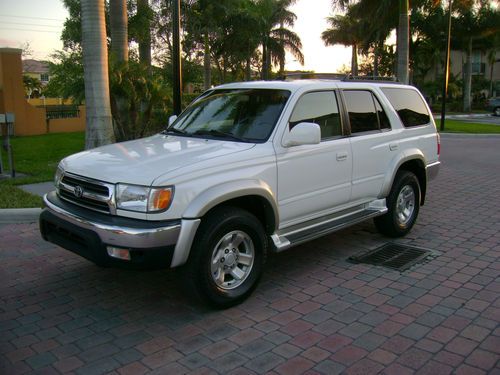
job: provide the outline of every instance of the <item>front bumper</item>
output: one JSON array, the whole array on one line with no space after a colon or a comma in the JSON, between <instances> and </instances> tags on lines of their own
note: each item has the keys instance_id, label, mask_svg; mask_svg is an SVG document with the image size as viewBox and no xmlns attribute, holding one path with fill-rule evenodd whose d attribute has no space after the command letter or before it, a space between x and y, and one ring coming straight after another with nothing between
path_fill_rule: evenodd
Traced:
<instances>
[{"instance_id":1,"label":"front bumper","mask_svg":"<svg viewBox=\"0 0 500 375\"><path fill-rule=\"evenodd\" d=\"M154 222L113 216L91 211L66 202L60 199L54 191L44 196L44 203L45 207L40 216L40 229L43 238L90 260L98 265L107 266L120 266L136 268L159 268L170 267L181 231L181 220ZM129 250L131 259L127 261L109 256L107 250L108 246L123 248Z\"/></svg>"}]
</instances>

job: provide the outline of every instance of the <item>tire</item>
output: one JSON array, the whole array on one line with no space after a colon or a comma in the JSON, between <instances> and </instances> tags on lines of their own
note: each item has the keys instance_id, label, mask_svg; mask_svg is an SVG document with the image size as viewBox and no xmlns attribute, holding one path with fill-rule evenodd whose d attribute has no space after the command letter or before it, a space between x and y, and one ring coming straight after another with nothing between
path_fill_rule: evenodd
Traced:
<instances>
[{"instance_id":1,"label":"tire","mask_svg":"<svg viewBox=\"0 0 500 375\"><path fill-rule=\"evenodd\" d=\"M201 300L216 308L227 308L240 303L248 297L256 287L261 276L267 253L268 243L263 226L255 216L244 210L233 207L222 207L214 210L203 219L193 244L185 270L186 282L191 292Z\"/></svg>"},{"instance_id":2,"label":"tire","mask_svg":"<svg viewBox=\"0 0 500 375\"><path fill-rule=\"evenodd\" d=\"M412 228L416 221L419 212L421 192L418 179L414 173L402 170L397 173L387 200L388 213L374 219L375 224L379 232L390 237L400 237L406 235Z\"/></svg>"},{"instance_id":3,"label":"tire","mask_svg":"<svg viewBox=\"0 0 500 375\"><path fill-rule=\"evenodd\" d=\"M493 112L494 116L500 116L500 107L496 107Z\"/></svg>"}]
</instances>

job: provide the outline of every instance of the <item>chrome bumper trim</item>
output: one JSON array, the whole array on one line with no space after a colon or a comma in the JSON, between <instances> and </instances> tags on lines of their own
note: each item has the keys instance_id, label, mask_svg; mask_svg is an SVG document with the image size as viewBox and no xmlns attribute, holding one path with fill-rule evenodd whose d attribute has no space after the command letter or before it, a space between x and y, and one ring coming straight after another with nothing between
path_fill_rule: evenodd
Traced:
<instances>
[{"instance_id":1,"label":"chrome bumper trim","mask_svg":"<svg viewBox=\"0 0 500 375\"><path fill-rule=\"evenodd\" d=\"M112 225L95 221L88 220L72 213L50 202L45 194L44 199L45 208L60 218L79 227L90 230L96 233L104 244L120 247L145 249L173 245L177 243L181 229L181 223L171 223L163 227L149 228L143 228Z\"/></svg>"},{"instance_id":2,"label":"chrome bumper trim","mask_svg":"<svg viewBox=\"0 0 500 375\"><path fill-rule=\"evenodd\" d=\"M437 161L438 162L435 162L426 166L426 170L427 180L428 181L435 179L439 171L441 162Z\"/></svg>"}]
</instances>

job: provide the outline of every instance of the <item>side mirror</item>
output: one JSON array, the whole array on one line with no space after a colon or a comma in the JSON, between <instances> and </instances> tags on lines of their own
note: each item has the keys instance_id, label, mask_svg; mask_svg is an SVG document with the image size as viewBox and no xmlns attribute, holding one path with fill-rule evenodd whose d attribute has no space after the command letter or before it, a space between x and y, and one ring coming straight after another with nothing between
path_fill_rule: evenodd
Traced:
<instances>
[{"instance_id":1,"label":"side mirror","mask_svg":"<svg viewBox=\"0 0 500 375\"><path fill-rule=\"evenodd\" d=\"M285 135L283 142L283 146L287 147L303 145L312 144L319 144L321 139L321 131L319 125L314 123L307 122L303 122L296 125L291 129L289 133Z\"/></svg>"},{"instance_id":2,"label":"side mirror","mask_svg":"<svg viewBox=\"0 0 500 375\"><path fill-rule=\"evenodd\" d=\"M171 116L170 116L168 120L168 124L169 126L173 124L173 122L177 119L177 115L173 115Z\"/></svg>"}]
</instances>

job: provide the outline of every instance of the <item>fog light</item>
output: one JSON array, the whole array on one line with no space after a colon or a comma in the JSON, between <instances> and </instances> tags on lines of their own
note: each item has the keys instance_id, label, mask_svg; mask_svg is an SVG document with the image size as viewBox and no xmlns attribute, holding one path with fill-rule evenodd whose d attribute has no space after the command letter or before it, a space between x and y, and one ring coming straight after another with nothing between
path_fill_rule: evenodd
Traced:
<instances>
[{"instance_id":1,"label":"fog light","mask_svg":"<svg viewBox=\"0 0 500 375\"><path fill-rule=\"evenodd\" d=\"M120 248L109 246L107 246L107 252L109 256L120 259L129 261L131 260L130 251L127 249Z\"/></svg>"}]
</instances>

